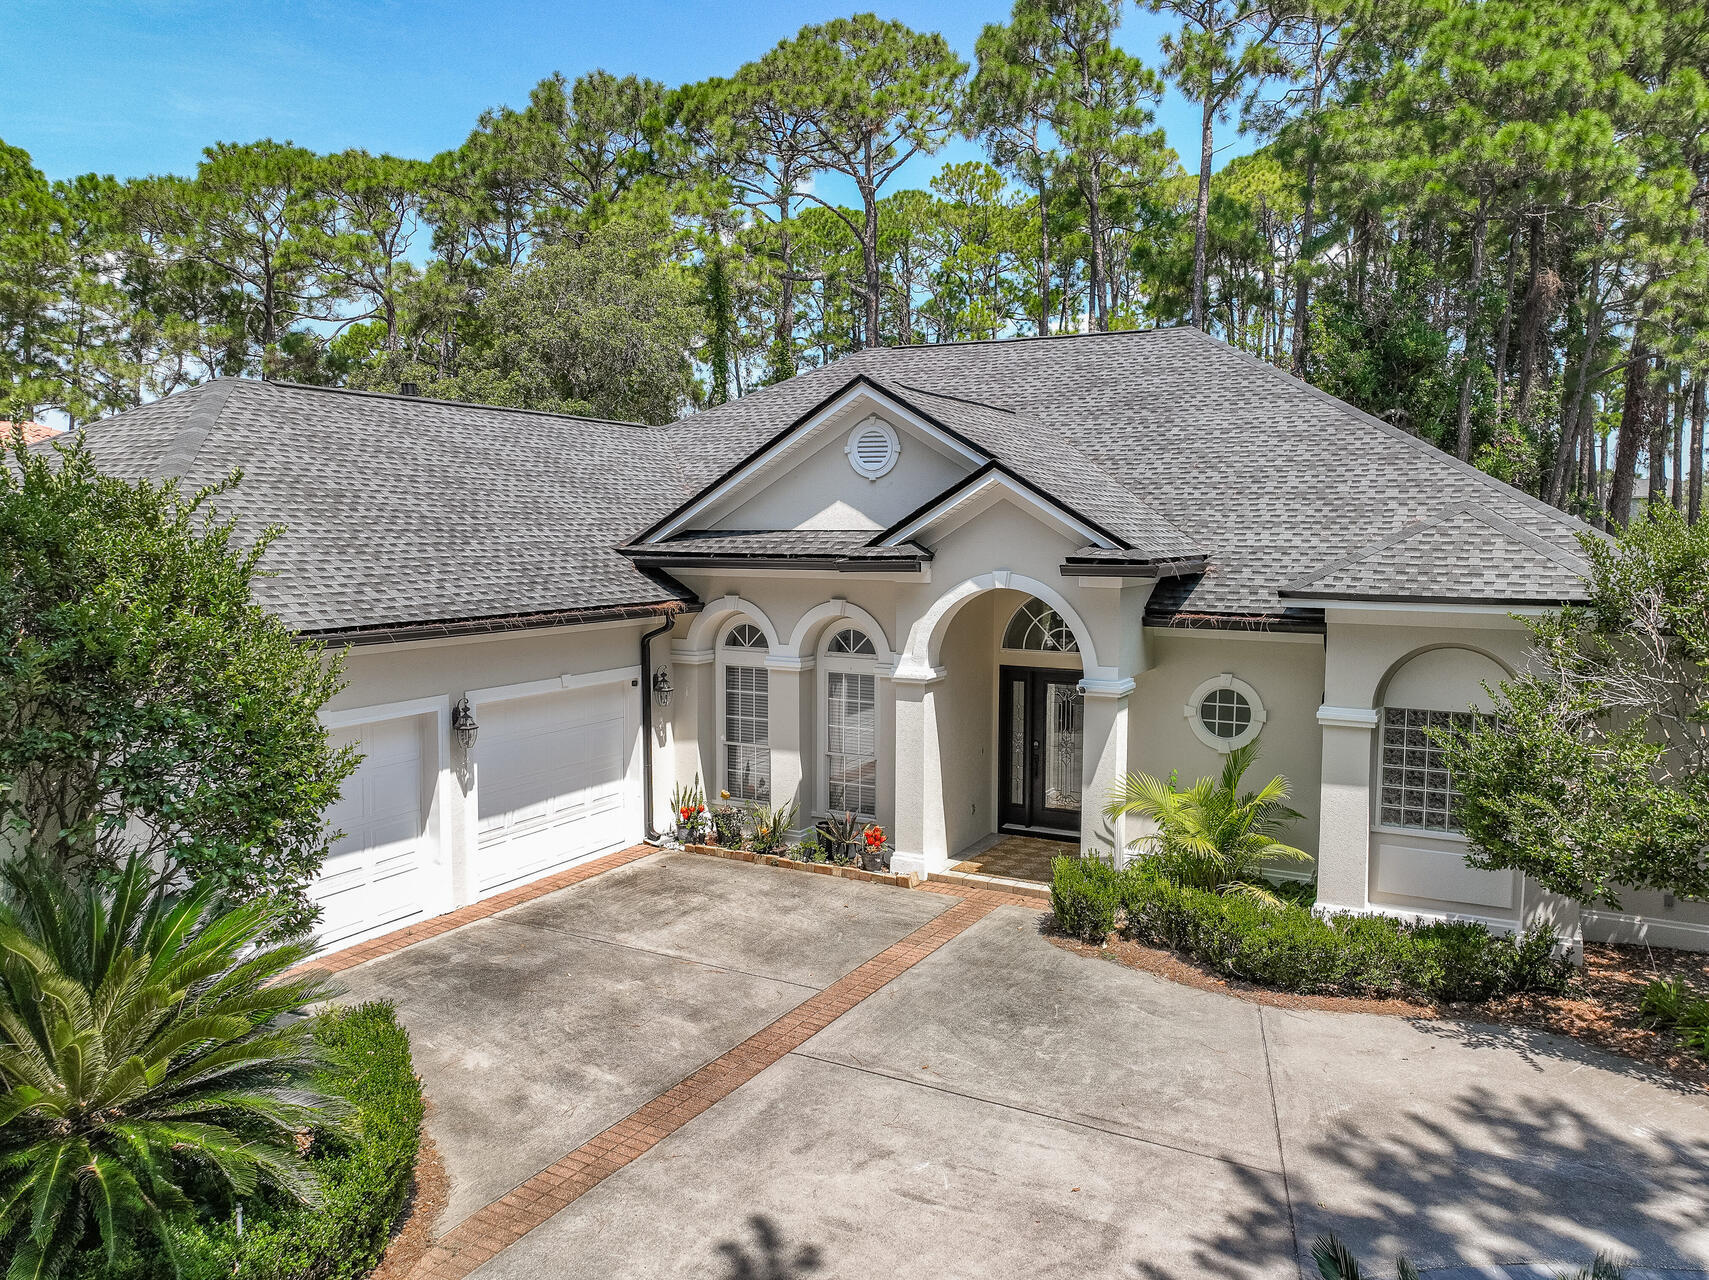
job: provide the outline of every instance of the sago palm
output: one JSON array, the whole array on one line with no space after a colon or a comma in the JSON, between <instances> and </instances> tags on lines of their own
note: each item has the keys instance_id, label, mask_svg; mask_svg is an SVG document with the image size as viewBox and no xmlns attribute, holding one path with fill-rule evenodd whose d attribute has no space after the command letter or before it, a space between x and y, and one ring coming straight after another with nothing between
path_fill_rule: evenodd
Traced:
<instances>
[{"instance_id":1,"label":"sago palm","mask_svg":"<svg viewBox=\"0 0 1709 1280\"><path fill-rule=\"evenodd\" d=\"M270 942L285 908L267 901L226 907L205 888L178 894L155 882L147 866L133 859L109 885L76 884L35 858L8 866L0 892L0 1256L10 1256L7 1280L51 1278L80 1246L99 1238L112 1264L121 1243L151 1231L171 1258L173 1215L249 1197L265 1184L304 1201L315 1194L313 1173L301 1156L299 1135L333 1113L333 1104L312 1085L320 1062L307 1021L288 1017L329 993L322 979L284 976L311 953L310 944Z\"/></svg>"},{"instance_id":2,"label":"sago palm","mask_svg":"<svg viewBox=\"0 0 1709 1280\"><path fill-rule=\"evenodd\" d=\"M1163 871L1179 883L1192 887L1246 895L1275 904L1280 900L1260 883L1264 866L1276 862L1311 860L1309 854L1279 839L1283 827L1302 816L1285 804L1291 792L1287 779L1277 776L1256 791L1241 792L1242 778L1257 756L1256 740L1230 751L1218 778L1202 778L1183 791L1171 777L1167 782L1144 773L1129 774L1104 810L1110 818L1133 815L1156 822L1155 856Z\"/></svg>"}]
</instances>

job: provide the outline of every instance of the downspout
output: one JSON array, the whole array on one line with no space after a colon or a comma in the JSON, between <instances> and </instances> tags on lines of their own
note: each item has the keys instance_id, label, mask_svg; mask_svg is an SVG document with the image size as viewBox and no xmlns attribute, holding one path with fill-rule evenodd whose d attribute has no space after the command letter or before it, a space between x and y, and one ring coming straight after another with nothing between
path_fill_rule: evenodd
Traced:
<instances>
[{"instance_id":1,"label":"downspout","mask_svg":"<svg viewBox=\"0 0 1709 1280\"><path fill-rule=\"evenodd\" d=\"M668 616L658 627L644 633L640 638L642 719L644 739L642 759L642 772L644 819L644 837L647 842L657 843L663 839L663 834L654 827L654 765L652 735L653 703L651 645L653 639L670 631L675 625L676 615Z\"/></svg>"}]
</instances>

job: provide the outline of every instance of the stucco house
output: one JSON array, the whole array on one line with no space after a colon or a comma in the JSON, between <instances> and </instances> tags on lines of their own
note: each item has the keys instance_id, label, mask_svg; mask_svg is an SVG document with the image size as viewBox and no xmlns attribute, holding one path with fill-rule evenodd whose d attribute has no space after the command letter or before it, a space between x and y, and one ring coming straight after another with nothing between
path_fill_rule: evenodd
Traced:
<instances>
[{"instance_id":1,"label":"stucco house","mask_svg":"<svg viewBox=\"0 0 1709 1280\"><path fill-rule=\"evenodd\" d=\"M1099 851L1134 837L1101 817L1102 802L1126 770L1211 774L1231 748L1261 734L1263 775L1286 774L1303 815L1292 840L1317 855L1320 901L1328 907L1517 924L1545 916L1582 935L1709 947L1709 911L1637 894L1624 913L1580 912L1514 875L1468 869L1453 821L1453 786L1422 730L1432 719L1464 713L1525 659L1522 617L1582 594L1581 523L1192 328L869 350L664 428L285 384L223 379L88 427L89 443L106 469L205 484L240 466L246 479L227 504L251 530L276 521L289 529L269 554L265 599L297 631L349 649L348 684L325 718L366 757L330 818L344 833L317 886L328 946L398 927L633 842L667 824L672 785L695 778L753 804L798 801L804 817L852 809L889 829L898 867L932 875L999 831L1041 833ZM464 702L478 733L466 751L451 726Z\"/></svg>"}]
</instances>

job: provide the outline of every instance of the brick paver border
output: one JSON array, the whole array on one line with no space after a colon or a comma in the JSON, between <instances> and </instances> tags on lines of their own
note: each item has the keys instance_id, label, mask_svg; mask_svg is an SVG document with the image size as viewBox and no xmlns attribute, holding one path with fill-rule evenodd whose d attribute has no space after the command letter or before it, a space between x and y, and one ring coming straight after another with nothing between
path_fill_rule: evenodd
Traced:
<instances>
[{"instance_id":1,"label":"brick paver border","mask_svg":"<svg viewBox=\"0 0 1709 1280\"><path fill-rule=\"evenodd\" d=\"M460 1280L748 1081L1005 902L1011 895L961 889L943 891L962 900L714 1060L495 1201L477 1211L438 1240L410 1271L406 1280ZM1017 904L1038 908L1036 900L1016 899Z\"/></svg>"}]
</instances>

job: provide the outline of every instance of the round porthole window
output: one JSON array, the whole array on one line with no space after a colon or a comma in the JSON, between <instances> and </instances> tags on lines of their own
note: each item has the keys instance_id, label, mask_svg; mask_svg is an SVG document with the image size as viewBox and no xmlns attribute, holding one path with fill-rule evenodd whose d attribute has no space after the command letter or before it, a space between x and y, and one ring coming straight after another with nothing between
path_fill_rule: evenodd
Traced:
<instances>
[{"instance_id":1,"label":"round porthole window","mask_svg":"<svg viewBox=\"0 0 1709 1280\"><path fill-rule=\"evenodd\" d=\"M1191 695L1184 710L1190 726L1200 740L1217 751L1227 753L1249 742L1261 732L1266 719L1266 713L1255 689L1230 674L1226 673L1201 684Z\"/></svg>"},{"instance_id":2,"label":"round porthole window","mask_svg":"<svg viewBox=\"0 0 1709 1280\"><path fill-rule=\"evenodd\" d=\"M880 478L893 468L899 456L900 446L897 434L889 424L876 417L871 417L859 423L851 432L844 450L853 468L859 474L871 480Z\"/></svg>"}]
</instances>

